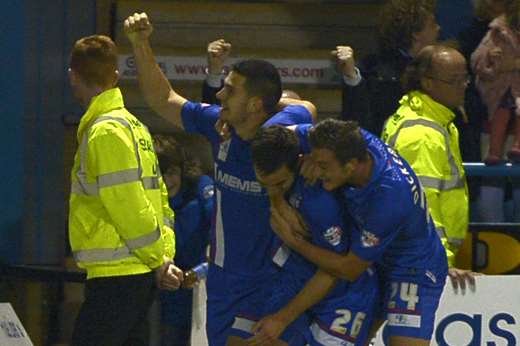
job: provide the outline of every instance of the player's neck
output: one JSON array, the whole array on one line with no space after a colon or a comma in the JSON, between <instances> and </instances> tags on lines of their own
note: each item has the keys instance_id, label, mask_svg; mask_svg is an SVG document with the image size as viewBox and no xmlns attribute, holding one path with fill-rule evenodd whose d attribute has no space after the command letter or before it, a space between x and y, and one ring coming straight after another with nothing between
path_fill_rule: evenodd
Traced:
<instances>
[{"instance_id":1,"label":"player's neck","mask_svg":"<svg viewBox=\"0 0 520 346\"><path fill-rule=\"evenodd\" d=\"M238 137L239 137L243 140L247 141L253 139L261 125L269 118L269 115L265 113L258 113L250 116L247 121L235 126L235 131Z\"/></svg>"}]
</instances>

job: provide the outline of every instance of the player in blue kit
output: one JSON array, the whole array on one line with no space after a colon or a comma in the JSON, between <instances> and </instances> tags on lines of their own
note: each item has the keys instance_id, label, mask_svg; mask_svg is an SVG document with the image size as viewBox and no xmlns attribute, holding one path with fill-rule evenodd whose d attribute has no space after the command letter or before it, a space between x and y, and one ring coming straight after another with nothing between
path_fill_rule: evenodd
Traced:
<instances>
[{"instance_id":1,"label":"player in blue kit","mask_svg":"<svg viewBox=\"0 0 520 346\"><path fill-rule=\"evenodd\" d=\"M311 123L316 111L311 103L304 101L281 99L281 84L279 74L274 66L264 61L248 60L236 64L225 80L223 88L217 95L223 107L190 102L175 92L155 61L149 42L152 27L145 13L137 13L124 20L125 31L132 45L138 72L138 78L146 100L153 110L166 119L189 132L200 133L208 139L212 146L215 163L215 212L210 239L210 264L207 282L207 332L210 345L243 345L251 334L251 326L261 317L273 311L267 311L264 302L274 294L270 284L279 274L279 269L272 263L269 254L275 240L269 224L269 202L266 192L257 181L251 160L250 141L260 127L276 124L288 125L303 123ZM218 121L228 124L231 132L228 139L222 140L215 126ZM286 333L281 339L291 341L291 333Z\"/></svg>"},{"instance_id":2,"label":"player in blue kit","mask_svg":"<svg viewBox=\"0 0 520 346\"><path fill-rule=\"evenodd\" d=\"M315 126L298 126L296 130L304 151L312 150L312 158L317 167L325 189L339 192L344 200L344 208L354 220L357 226L353 231L350 250L347 255L333 254L294 235L291 228L275 229L284 242L307 259L328 272L350 281L354 280L372 264L376 264L382 282L383 308L380 323L387 321L385 333L389 338L390 345L429 345L433 330L435 314L443 289L448 271L446 254L428 211L425 195L416 176L408 164L381 140L358 127L356 123L328 119ZM299 226L291 223L293 229Z\"/></svg>"},{"instance_id":3,"label":"player in blue kit","mask_svg":"<svg viewBox=\"0 0 520 346\"><path fill-rule=\"evenodd\" d=\"M344 346L349 345L365 345L372 322L378 291L378 283L373 268L368 269L354 282L339 280L323 271L316 271L316 267L298 254L290 250L280 241L274 252L273 261L283 268L284 279L277 283L279 291L296 297L278 312L261 320L255 327L257 332L250 345L271 345L285 327L312 306L308 314L312 320L309 342L312 345ZM309 232L312 243L330 251L341 254L348 252L352 224L348 224L341 204L333 194L323 189L320 184L306 185L303 177L298 175L300 146L296 134L292 131L281 126L273 126L259 130L252 142L251 148L255 170L258 180L268 191L271 201L273 228L279 228L278 223L283 221L277 213L278 208L284 208L287 202L301 215L302 220Z\"/></svg>"}]
</instances>

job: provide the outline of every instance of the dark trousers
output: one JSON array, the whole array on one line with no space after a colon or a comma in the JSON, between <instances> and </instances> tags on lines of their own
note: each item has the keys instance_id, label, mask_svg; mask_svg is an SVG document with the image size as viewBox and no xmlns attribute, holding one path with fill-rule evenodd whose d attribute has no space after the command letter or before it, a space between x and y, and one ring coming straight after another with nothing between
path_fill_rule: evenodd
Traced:
<instances>
[{"instance_id":1,"label":"dark trousers","mask_svg":"<svg viewBox=\"0 0 520 346\"><path fill-rule=\"evenodd\" d=\"M143 346L149 344L149 332L148 311L152 303L156 291L153 272L149 273L127 276L91 279L86 282L85 300L81 308L75 323L71 346L117 346L121 345L130 346Z\"/></svg>"}]
</instances>

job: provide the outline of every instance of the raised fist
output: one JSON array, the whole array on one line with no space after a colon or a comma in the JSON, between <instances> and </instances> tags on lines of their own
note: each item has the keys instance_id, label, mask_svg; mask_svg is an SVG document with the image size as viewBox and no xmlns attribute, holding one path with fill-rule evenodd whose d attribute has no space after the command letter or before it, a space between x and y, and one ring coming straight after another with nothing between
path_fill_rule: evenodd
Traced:
<instances>
[{"instance_id":1,"label":"raised fist","mask_svg":"<svg viewBox=\"0 0 520 346\"><path fill-rule=\"evenodd\" d=\"M331 55L333 59L336 63L338 70L345 76L350 78L354 78L356 74L355 67L354 50L349 46L337 46L335 50L331 51Z\"/></svg>"},{"instance_id":2,"label":"raised fist","mask_svg":"<svg viewBox=\"0 0 520 346\"><path fill-rule=\"evenodd\" d=\"M153 30L153 28L148 18L147 14L143 12L144 13L135 13L127 18L124 22L124 31L130 42L134 44L147 40L151 34Z\"/></svg>"},{"instance_id":3,"label":"raised fist","mask_svg":"<svg viewBox=\"0 0 520 346\"><path fill-rule=\"evenodd\" d=\"M209 43L207 48L208 58L208 72L211 74L220 74L229 55L231 51L231 44L227 42L223 39L220 39Z\"/></svg>"}]
</instances>

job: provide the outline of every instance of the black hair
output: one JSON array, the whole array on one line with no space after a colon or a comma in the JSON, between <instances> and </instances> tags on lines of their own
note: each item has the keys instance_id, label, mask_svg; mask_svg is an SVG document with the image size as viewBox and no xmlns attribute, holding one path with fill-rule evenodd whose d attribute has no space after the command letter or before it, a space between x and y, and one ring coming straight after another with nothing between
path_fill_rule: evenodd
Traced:
<instances>
[{"instance_id":1,"label":"black hair","mask_svg":"<svg viewBox=\"0 0 520 346\"><path fill-rule=\"evenodd\" d=\"M276 125L265 128L261 128L256 134L251 143L251 149L253 162L256 168L263 174L270 174L276 171L285 165L292 171L296 170L300 149L298 138L294 132L282 126Z\"/></svg>"},{"instance_id":2,"label":"black hair","mask_svg":"<svg viewBox=\"0 0 520 346\"><path fill-rule=\"evenodd\" d=\"M276 107L280 99L282 93L282 89L280 76L275 66L268 62L263 60L249 59L238 62L232 66L232 71L233 71L245 77L245 88L250 96L258 96L262 99L264 110L269 114L275 113Z\"/></svg>"},{"instance_id":3,"label":"black hair","mask_svg":"<svg viewBox=\"0 0 520 346\"><path fill-rule=\"evenodd\" d=\"M333 152L340 163L344 164L353 159L357 159L364 162L368 157L367 146L366 142L361 133L360 128L356 121L345 121L333 119L327 119L318 123L309 133L309 141L313 149L327 149Z\"/></svg>"}]
</instances>

